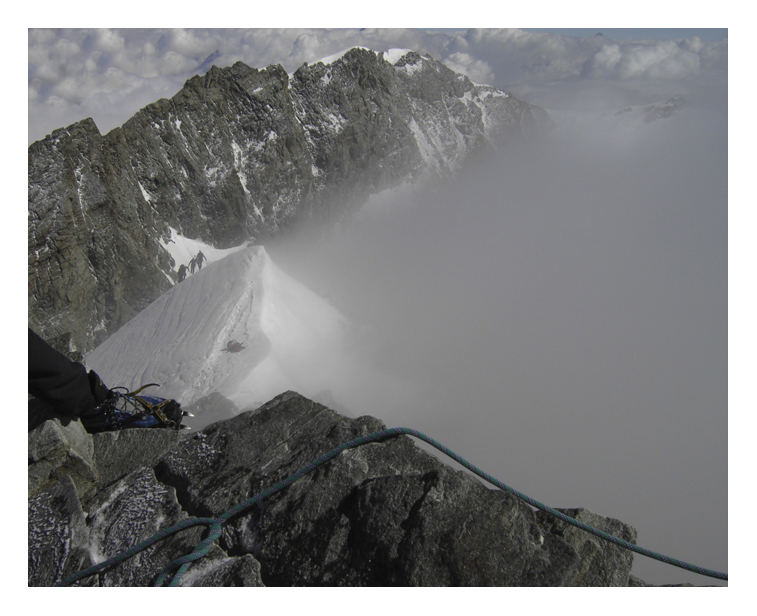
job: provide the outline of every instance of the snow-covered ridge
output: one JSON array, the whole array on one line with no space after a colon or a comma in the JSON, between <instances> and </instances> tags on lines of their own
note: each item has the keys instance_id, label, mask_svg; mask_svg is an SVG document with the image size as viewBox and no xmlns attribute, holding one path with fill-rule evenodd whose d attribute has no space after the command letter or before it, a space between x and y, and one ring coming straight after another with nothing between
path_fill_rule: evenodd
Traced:
<instances>
[{"instance_id":1,"label":"snow-covered ridge","mask_svg":"<svg viewBox=\"0 0 757 616\"><path fill-rule=\"evenodd\" d=\"M200 250L210 263L229 254L213 248L284 233L291 223L314 214L331 220L365 202L372 192L411 181L421 182L453 174L469 155L538 123L538 111L491 89L478 89L436 60L397 48L374 52L363 50L342 58L343 52L322 58L330 64L298 69L288 80L289 92L278 92L285 79L279 66L258 70L240 63L190 79L174 99L155 102L136 114L120 130L102 136L91 119L61 130L48 141L38 142L30 151L30 317L47 339L64 341L69 351L87 351L178 280ZM69 234L71 226L77 226L77 242L95 242L77 252L74 259L62 258L50 247L68 245L54 239ZM110 288L133 274L129 266L136 258L145 263L144 280L132 279L118 291ZM142 221L115 236L107 231L122 215ZM111 191L119 206L98 217L103 190ZM206 90L211 87L226 98L223 105L209 105ZM75 195L73 210L63 206L58 197L65 192ZM366 71L377 79L358 79ZM54 143L65 134L65 147Z\"/></svg>"},{"instance_id":2,"label":"snow-covered ridge","mask_svg":"<svg viewBox=\"0 0 757 616\"><path fill-rule=\"evenodd\" d=\"M108 386L123 386L131 390L151 381L162 386L147 393L178 399L185 407L214 392L222 394L242 410L251 408L288 389L317 394L337 384L351 368L352 363L343 350L346 322L339 312L320 297L279 269L271 260L263 247L252 246L234 250L172 288L136 316L86 356L86 364L97 372Z\"/></svg>"},{"instance_id":3,"label":"snow-covered ridge","mask_svg":"<svg viewBox=\"0 0 757 616\"><path fill-rule=\"evenodd\" d=\"M246 244L226 249L219 249L200 240L189 238L179 234L177 230L169 227L171 236L168 240L160 239L160 244L170 255L174 261L173 271L177 271L182 264L188 267L191 259L194 258L201 250L206 259L206 264L217 261L244 248Z\"/></svg>"}]
</instances>

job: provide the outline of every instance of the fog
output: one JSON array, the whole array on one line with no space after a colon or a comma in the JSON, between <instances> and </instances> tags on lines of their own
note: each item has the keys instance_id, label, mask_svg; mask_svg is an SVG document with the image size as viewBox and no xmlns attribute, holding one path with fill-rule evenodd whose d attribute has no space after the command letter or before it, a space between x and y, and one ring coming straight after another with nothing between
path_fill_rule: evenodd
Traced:
<instances>
[{"instance_id":1,"label":"fog","mask_svg":"<svg viewBox=\"0 0 757 616\"><path fill-rule=\"evenodd\" d=\"M458 177L420 189L406 187L378 195L332 232L303 232L267 246L274 261L329 300L353 323L353 352L376 370L363 382L345 382L343 390L330 392L355 414L374 414L388 425L413 427L425 432L515 488L555 507L585 507L636 526L640 545L713 569L727 570L727 137L724 86L685 92L686 106L668 118L646 123L639 109L615 116L620 107L658 100L662 92L585 83L579 88L564 82L560 91L530 89L531 99L546 105L557 125L542 139L513 143L499 156L479 160ZM634 573L650 583L719 583L636 555Z\"/></svg>"}]
</instances>

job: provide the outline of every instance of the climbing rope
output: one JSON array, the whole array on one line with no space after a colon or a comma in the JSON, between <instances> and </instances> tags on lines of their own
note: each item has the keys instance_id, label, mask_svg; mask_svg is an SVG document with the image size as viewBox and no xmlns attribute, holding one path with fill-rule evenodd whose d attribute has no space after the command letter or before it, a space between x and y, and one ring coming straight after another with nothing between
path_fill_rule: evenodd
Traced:
<instances>
[{"instance_id":1,"label":"climbing rope","mask_svg":"<svg viewBox=\"0 0 757 616\"><path fill-rule=\"evenodd\" d=\"M412 436L427 443L454 460L487 482L515 496L530 505L600 538L628 550L695 573L722 580L728 580L727 573L701 567L642 547L600 530L539 502L507 485L480 469L439 442L414 429L397 427L381 430L346 442L324 454L316 460L288 477L228 510L216 518L189 518L161 531L112 558L78 572L59 582L57 586L65 586L118 564L163 539L184 529L200 525L210 527L207 536L195 546L193 551L169 563L157 577L154 586L163 586L170 577L169 586L178 586L181 579L193 562L205 556L222 533L222 526L235 516L247 510L260 501L287 487L345 451L368 443L381 441L401 435Z\"/></svg>"}]
</instances>

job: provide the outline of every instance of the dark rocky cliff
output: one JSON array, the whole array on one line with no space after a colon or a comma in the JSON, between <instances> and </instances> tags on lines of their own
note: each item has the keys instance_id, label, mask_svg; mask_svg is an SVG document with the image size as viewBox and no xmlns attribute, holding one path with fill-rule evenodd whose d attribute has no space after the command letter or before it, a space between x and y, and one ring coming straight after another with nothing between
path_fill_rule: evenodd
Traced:
<instances>
[{"instance_id":1,"label":"dark rocky cliff","mask_svg":"<svg viewBox=\"0 0 757 616\"><path fill-rule=\"evenodd\" d=\"M64 353L82 353L89 350L175 283L177 266L160 242L170 239L170 230L224 248L253 238L258 243L300 221L330 221L361 205L369 195L407 181L451 174L475 154L547 123L545 112L494 88L477 85L431 58L410 51L392 65L380 54L356 47L331 64L304 65L291 76L278 65L259 70L240 63L191 78L175 96L148 105L120 127L102 136L91 118L58 130L29 147L29 228L28 245L30 325Z\"/></svg>"},{"instance_id":2,"label":"dark rocky cliff","mask_svg":"<svg viewBox=\"0 0 757 616\"><path fill-rule=\"evenodd\" d=\"M471 585L584 586L643 584L629 576L633 555L586 533L540 515L511 495L487 488L469 474L454 470L417 448L406 436L345 451L332 461L231 520L208 555L191 567L181 581L186 585L467 586ZM295 472L343 442L385 427L373 417L347 418L290 391L259 408L191 434L165 430L133 430L89 436L77 421L64 426L54 419L29 434L29 585L50 585L96 561L101 562L186 517L214 517ZM166 564L192 550L204 532L197 526L173 535L120 565L81 581L82 585L150 585ZM626 524L579 509L568 513L629 541L635 541L636 531Z\"/></svg>"}]
</instances>

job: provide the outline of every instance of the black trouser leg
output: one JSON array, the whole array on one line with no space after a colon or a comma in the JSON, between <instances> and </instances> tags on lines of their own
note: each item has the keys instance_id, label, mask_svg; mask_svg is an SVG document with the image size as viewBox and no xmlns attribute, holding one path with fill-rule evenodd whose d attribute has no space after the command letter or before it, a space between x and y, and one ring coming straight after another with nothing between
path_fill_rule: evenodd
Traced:
<instances>
[{"instance_id":1,"label":"black trouser leg","mask_svg":"<svg viewBox=\"0 0 757 616\"><path fill-rule=\"evenodd\" d=\"M103 400L107 397L108 391L94 372L88 372L82 364L70 360L50 346L29 328L28 335L28 355L29 373L28 390L33 396L49 405L56 415L77 417L88 414Z\"/></svg>"}]
</instances>

